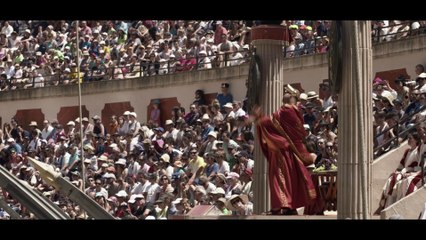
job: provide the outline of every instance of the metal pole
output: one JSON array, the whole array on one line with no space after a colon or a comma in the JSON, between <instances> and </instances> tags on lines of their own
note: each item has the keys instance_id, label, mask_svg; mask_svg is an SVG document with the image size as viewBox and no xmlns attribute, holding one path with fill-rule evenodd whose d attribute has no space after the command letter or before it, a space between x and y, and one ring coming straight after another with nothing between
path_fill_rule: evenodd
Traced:
<instances>
[{"instance_id":1,"label":"metal pole","mask_svg":"<svg viewBox=\"0 0 426 240\"><path fill-rule=\"evenodd\" d=\"M81 96L81 83L80 72L80 68L79 39L79 22L77 19L76 24L76 34L77 54L77 59L78 89L78 99L79 111L79 115L80 123L79 121L80 127L80 135L81 143L80 141L81 152L80 159L81 163L82 191L85 192L85 175L84 156L83 135L82 113Z\"/></svg>"}]
</instances>

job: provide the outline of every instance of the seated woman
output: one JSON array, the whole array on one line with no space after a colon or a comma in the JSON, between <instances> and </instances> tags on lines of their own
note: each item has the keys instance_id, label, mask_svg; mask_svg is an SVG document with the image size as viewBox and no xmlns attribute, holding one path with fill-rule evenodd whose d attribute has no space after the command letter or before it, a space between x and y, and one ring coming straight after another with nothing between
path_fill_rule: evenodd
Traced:
<instances>
[{"instance_id":1,"label":"seated woman","mask_svg":"<svg viewBox=\"0 0 426 240\"><path fill-rule=\"evenodd\" d=\"M419 162L419 148L421 141L420 137L417 132L409 134L408 139L408 144L410 148L406 150L404 154L396 171L391 174L385 185L383 189L383 193L380 205L382 208L386 208L406 195L407 188L403 186L407 185L407 179L413 179L417 174Z\"/></svg>"}]
</instances>

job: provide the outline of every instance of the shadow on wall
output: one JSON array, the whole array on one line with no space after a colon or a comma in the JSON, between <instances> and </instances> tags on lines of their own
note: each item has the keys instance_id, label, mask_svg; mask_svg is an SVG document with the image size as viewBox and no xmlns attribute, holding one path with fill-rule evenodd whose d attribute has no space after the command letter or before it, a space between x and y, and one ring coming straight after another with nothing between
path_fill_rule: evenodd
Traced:
<instances>
[{"instance_id":1,"label":"shadow on wall","mask_svg":"<svg viewBox=\"0 0 426 240\"><path fill-rule=\"evenodd\" d=\"M172 115L172 111L173 107L177 106L179 107L182 105L178 102L176 97L171 97L173 98L152 99L151 99L150 103L147 107L147 117L146 122L148 122L149 121L151 112L154 108L153 106L155 103L159 103L160 115L160 121L161 125L160 126L164 127L164 123L167 119L171 119Z\"/></svg>"},{"instance_id":2,"label":"shadow on wall","mask_svg":"<svg viewBox=\"0 0 426 240\"><path fill-rule=\"evenodd\" d=\"M17 123L23 126L23 128L29 131L30 130L29 125L32 121L36 121L39 129L42 129L42 124L45 118L45 116L42 112L41 108L37 109L25 109L17 110L17 113L16 113L14 118L16 119Z\"/></svg>"},{"instance_id":3,"label":"shadow on wall","mask_svg":"<svg viewBox=\"0 0 426 240\"><path fill-rule=\"evenodd\" d=\"M119 102L109 103L105 103L104 107L101 112L101 120L105 127L109 126L111 116L116 114L117 118L122 115L126 111L134 112L134 107L132 107L130 101L126 101L128 102ZM93 113L93 115L100 114L98 113Z\"/></svg>"},{"instance_id":4,"label":"shadow on wall","mask_svg":"<svg viewBox=\"0 0 426 240\"><path fill-rule=\"evenodd\" d=\"M57 114L57 119L59 123L63 126L67 126L65 125L70 121L75 121L75 119L79 118L79 106L70 106L66 107L61 107L59 112ZM85 117L89 118L89 112L84 104L83 106L82 104L82 116ZM50 122L54 119L48 119ZM40 124L42 123L41 121Z\"/></svg>"},{"instance_id":5,"label":"shadow on wall","mask_svg":"<svg viewBox=\"0 0 426 240\"><path fill-rule=\"evenodd\" d=\"M406 80L407 79L411 79L407 72L406 68L400 68L402 69L397 69L379 72L377 72L375 76L371 81L378 77L382 79L383 80L387 80L392 88L395 89L396 89L396 85L395 80L396 79L400 76L404 76Z\"/></svg>"},{"instance_id":6,"label":"shadow on wall","mask_svg":"<svg viewBox=\"0 0 426 240\"><path fill-rule=\"evenodd\" d=\"M218 94L217 92L215 93L208 93L204 95L205 99L207 105L211 105L211 104L216 98ZM190 106L186 107L189 108L189 107Z\"/></svg>"}]
</instances>

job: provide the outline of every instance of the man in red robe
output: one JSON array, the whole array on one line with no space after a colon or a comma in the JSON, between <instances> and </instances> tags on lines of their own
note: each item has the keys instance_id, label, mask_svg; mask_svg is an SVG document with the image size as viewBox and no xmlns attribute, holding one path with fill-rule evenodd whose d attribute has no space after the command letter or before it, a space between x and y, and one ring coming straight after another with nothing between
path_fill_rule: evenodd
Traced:
<instances>
[{"instance_id":1,"label":"man in red robe","mask_svg":"<svg viewBox=\"0 0 426 240\"><path fill-rule=\"evenodd\" d=\"M271 117L263 115L259 107L253 108L253 114L256 119L257 135L259 139L262 150L269 164L269 177L271 200L271 214L296 214L295 209L304 206L311 204L316 197L315 187L312 182L310 175L305 166L312 164L314 161L307 150L303 142L306 135L303 125L304 123L303 118L297 107L290 103L291 94L285 93L283 100L284 105L277 111L273 113Z\"/></svg>"}]
</instances>

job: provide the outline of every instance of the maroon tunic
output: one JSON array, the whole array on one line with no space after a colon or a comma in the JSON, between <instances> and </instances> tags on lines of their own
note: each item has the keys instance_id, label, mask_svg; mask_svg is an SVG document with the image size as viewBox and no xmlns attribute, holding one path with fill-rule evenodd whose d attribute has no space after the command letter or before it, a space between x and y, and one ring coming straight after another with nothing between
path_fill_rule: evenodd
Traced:
<instances>
[{"instance_id":1,"label":"maroon tunic","mask_svg":"<svg viewBox=\"0 0 426 240\"><path fill-rule=\"evenodd\" d=\"M257 124L257 132L262 150L269 164L269 178L272 210L286 207L294 209L311 204L316 197L316 192L310 175L305 166L312 163L309 159L309 154L303 142L306 135L303 125L304 123L302 116L295 106L285 105L272 115L272 119L268 117L264 116L260 118Z\"/></svg>"}]
</instances>

